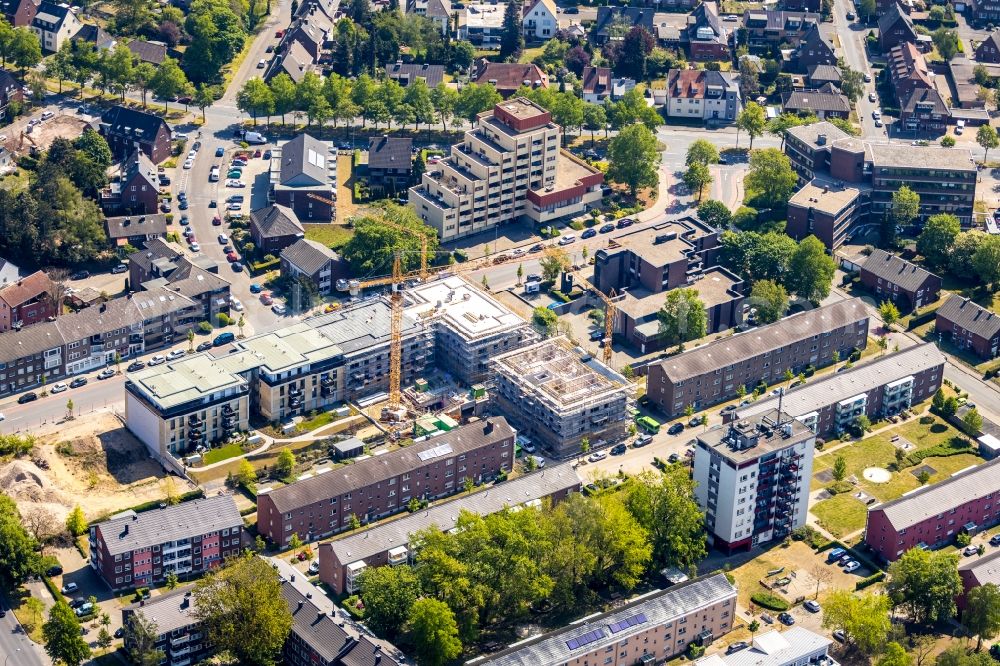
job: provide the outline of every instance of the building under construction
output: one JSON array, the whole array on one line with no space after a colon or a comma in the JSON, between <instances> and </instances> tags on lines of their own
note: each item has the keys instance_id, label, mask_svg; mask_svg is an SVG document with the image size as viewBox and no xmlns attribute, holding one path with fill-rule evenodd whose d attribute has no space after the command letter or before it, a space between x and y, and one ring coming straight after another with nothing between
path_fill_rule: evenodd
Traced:
<instances>
[{"instance_id":1,"label":"building under construction","mask_svg":"<svg viewBox=\"0 0 1000 666\"><path fill-rule=\"evenodd\" d=\"M494 358L497 387L493 394L498 407L522 433L545 448L555 457L563 458L579 454L582 438L588 438L592 449L624 438L627 421L626 403L630 388L629 381L562 338L553 338Z\"/></svg>"}]
</instances>

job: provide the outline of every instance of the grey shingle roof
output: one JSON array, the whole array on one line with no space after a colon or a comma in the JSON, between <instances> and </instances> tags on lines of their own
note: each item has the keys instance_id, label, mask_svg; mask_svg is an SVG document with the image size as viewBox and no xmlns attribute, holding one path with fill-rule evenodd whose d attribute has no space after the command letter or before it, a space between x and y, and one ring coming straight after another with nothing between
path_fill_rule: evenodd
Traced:
<instances>
[{"instance_id":1,"label":"grey shingle roof","mask_svg":"<svg viewBox=\"0 0 1000 666\"><path fill-rule=\"evenodd\" d=\"M435 87L443 81L445 71L443 65L421 64L415 64L398 62L385 65L385 70L388 77L398 80L401 84L405 86L419 78L424 78L427 86L431 88Z\"/></svg>"},{"instance_id":2,"label":"grey shingle roof","mask_svg":"<svg viewBox=\"0 0 1000 666\"><path fill-rule=\"evenodd\" d=\"M293 618L292 631L329 663L333 663L338 654L352 641L351 636L328 614L324 613L308 598L296 589L291 583L286 581L281 584L281 593Z\"/></svg>"},{"instance_id":3,"label":"grey shingle roof","mask_svg":"<svg viewBox=\"0 0 1000 666\"><path fill-rule=\"evenodd\" d=\"M897 22L901 21L915 37L916 33L912 20L901 8L898 2L893 2L889 9L878 21L879 34L889 32Z\"/></svg>"},{"instance_id":4,"label":"grey shingle roof","mask_svg":"<svg viewBox=\"0 0 1000 666\"><path fill-rule=\"evenodd\" d=\"M190 588L180 589L148 599L141 604L137 603L132 604L125 608L125 612L141 613L146 620L155 623L158 635L164 635L176 630L200 623L192 614L195 607L193 596L186 596L191 592Z\"/></svg>"},{"instance_id":5,"label":"grey shingle roof","mask_svg":"<svg viewBox=\"0 0 1000 666\"><path fill-rule=\"evenodd\" d=\"M1000 492L1000 458L956 474L950 478L937 484L922 487L893 501L870 507L869 512L882 511L894 530L899 531L910 527L932 517L992 493Z\"/></svg>"},{"instance_id":6,"label":"grey shingle roof","mask_svg":"<svg viewBox=\"0 0 1000 666\"><path fill-rule=\"evenodd\" d=\"M256 227L258 235L263 238L273 238L294 235L304 235L304 229L296 214L292 209L282 205L276 204L263 208L251 211L251 223Z\"/></svg>"},{"instance_id":7,"label":"grey shingle roof","mask_svg":"<svg viewBox=\"0 0 1000 666\"><path fill-rule=\"evenodd\" d=\"M368 168L390 169L409 168L411 164L412 139L405 137L376 136L370 138Z\"/></svg>"},{"instance_id":8,"label":"grey shingle roof","mask_svg":"<svg viewBox=\"0 0 1000 666\"><path fill-rule=\"evenodd\" d=\"M935 277L934 274L882 249L875 249L862 266L862 270L888 281L903 290L911 292L917 292L928 278Z\"/></svg>"},{"instance_id":9,"label":"grey shingle roof","mask_svg":"<svg viewBox=\"0 0 1000 666\"><path fill-rule=\"evenodd\" d=\"M0 362L10 363L27 356L41 353L61 346L64 341L56 322L50 322L46 321L14 331L8 331L0 334Z\"/></svg>"},{"instance_id":10,"label":"grey shingle roof","mask_svg":"<svg viewBox=\"0 0 1000 666\"><path fill-rule=\"evenodd\" d=\"M127 44L129 49L139 60L156 65L162 64L167 56L167 48L165 44L160 42L151 42L146 40L134 39Z\"/></svg>"},{"instance_id":11,"label":"grey shingle roof","mask_svg":"<svg viewBox=\"0 0 1000 666\"><path fill-rule=\"evenodd\" d=\"M609 613L603 613L511 647L504 651L474 662L479 665L502 666L553 666L575 662L576 657L604 647L617 645L629 637L675 620L683 616L729 598L735 604L736 590L723 574L714 574L679 584L668 589L651 593ZM603 631L604 641L593 641L574 649L568 648L569 641L599 629ZM632 618L639 614L645 615L645 621L615 632L608 626Z\"/></svg>"},{"instance_id":12,"label":"grey shingle roof","mask_svg":"<svg viewBox=\"0 0 1000 666\"><path fill-rule=\"evenodd\" d=\"M242 529L243 521L231 495L221 495L181 503L173 506L137 513L132 513L100 523L96 527L100 530L110 555L127 553L137 549L235 527Z\"/></svg>"},{"instance_id":13,"label":"grey shingle roof","mask_svg":"<svg viewBox=\"0 0 1000 666\"><path fill-rule=\"evenodd\" d=\"M930 89L916 88L910 95L904 104L902 110L906 112L913 113L917 112L917 106L929 103L932 107L929 112L934 114L939 114L943 116L947 116L949 111L946 103L938 91L934 89ZM919 113L927 113L928 111L921 109Z\"/></svg>"},{"instance_id":14,"label":"grey shingle roof","mask_svg":"<svg viewBox=\"0 0 1000 666\"><path fill-rule=\"evenodd\" d=\"M959 572L966 571L970 572L976 583L980 586L991 583L1000 587L1000 551L996 551L991 554L968 561L958 566Z\"/></svg>"},{"instance_id":15,"label":"grey shingle roof","mask_svg":"<svg viewBox=\"0 0 1000 666\"><path fill-rule=\"evenodd\" d=\"M571 463L545 468L538 473L529 475L417 512L396 520L378 524L365 530L320 546L320 557L329 552L336 555L341 564L347 564L370 557L408 543L409 536L432 525L445 532L455 526L460 512L466 511L483 516L498 512L506 506L511 507L567 490L580 485L580 478Z\"/></svg>"},{"instance_id":16,"label":"grey shingle roof","mask_svg":"<svg viewBox=\"0 0 1000 666\"><path fill-rule=\"evenodd\" d=\"M309 187L330 186L330 169L335 168L336 156L329 143L315 138L307 134L300 134L281 146L280 182L283 186L294 187Z\"/></svg>"},{"instance_id":17,"label":"grey shingle roof","mask_svg":"<svg viewBox=\"0 0 1000 666\"><path fill-rule=\"evenodd\" d=\"M659 362L669 379L676 382L706 373L810 337L819 333L867 320L868 314L861 299L853 298L796 314L767 325L712 342Z\"/></svg>"},{"instance_id":18,"label":"grey shingle roof","mask_svg":"<svg viewBox=\"0 0 1000 666\"><path fill-rule=\"evenodd\" d=\"M133 236L153 234L162 235L166 234L166 216L162 214L153 214L149 215L134 215L106 218L106 228L110 239L124 238Z\"/></svg>"},{"instance_id":19,"label":"grey shingle roof","mask_svg":"<svg viewBox=\"0 0 1000 666\"><path fill-rule=\"evenodd\" d=\"M1000 332L1000 316L968 299L962 297L954 293L936 311L937 315L985 339L991 339Z\"/></svg>"},{"instance_id":20,"label":"grey shingle roof","mask_svg":"<svg viewBox=\"0 0 1000 666\"><path fill-rule=\"evenodd\" d=\"M114 134L131 136L135 139L150 142L154 141L161 126L166 126L169 132L169 127L163 119L152 114L121 106L116 105L104 112L101 117L102 124L106 124Z\"/></svg>"},{"instance_id":21,"label":"grey shingle roof","mask_svg":"<svg viewBox=\"0 0 1000 666\"><path fill-rule=\"evenodd\" d=\"M840 70L837 66L824 64L810 66L808 72L809 79L813 81L828 81L835 82L839 84L841 80L841 74Z\"/></svg>"},{"instance_id":22,"label":"grey shingle roof","mask_svg":"<svg viewBox=\"0 0 1000 666\"><path fill-rule=\"evenodd\" d=\"M784 104L785 111L817 111L850 113L850 104L846 96L839 94L811 91L794 91L789 95Z\"/></svg>"},{"instance_id":23,"label":"grey shingle roof","mask_svg":"<svg viewBox=\"0 0 1000 666\"><path fill-rule=\"evenodd\" d=\"M388 479L424 466L425 462L419 458L419 454L449 444L455 456L514 436L514 431L503 417L494 417L488 422L480 422L467 425L422 442L379 456L374 456L337 469L272 490L268 494L278 511L284 513L291 511L321 499L335 497L383 479ZM492 423L491 432L486 431L486 423Z\"/></svg>"},{"instance_id":24,"label":"grey shingle roof","mask_svg":"<svg viewBox=\"0 0 1000 666\"><path fill-rule=\"evenodd\" d=\"M797 418L826 406L908 376L944 364L945 359L934 343L926 343L900 351L870 362L861 364L843 372L832 374L790 390L781 399L783 412ZM737 418L748 418L777 408L780 399L776 397L757 401L737 409Z\"/></svg>"},{"instance_id":25,"label":"grey shingle roof","mask_svg":"<svg viewBox=\"0 0 1000 666\"><path fill-rule=\"evenodd\" d=\"M161 238L157 238L147 242L145 249L129 255L129 262L135 264L148 272L152 266L153 262L159 259L168 259L171 261L178 259L182 254L179 246L172 244Z\"/></svg>"},{"instance_id":26,"label":"grey shingle roof","mask_svg":"<svg viewBox=\"0 0 1000 666\"><path fill-rule=\"evenodd\" d=\"M306 274L311 275L317 272L329 261L336 261L340 258L333 250L316 241L302 238L290 246L283 249L281 253L281 258L287 261Z\"/></svg>"}]
</instances>

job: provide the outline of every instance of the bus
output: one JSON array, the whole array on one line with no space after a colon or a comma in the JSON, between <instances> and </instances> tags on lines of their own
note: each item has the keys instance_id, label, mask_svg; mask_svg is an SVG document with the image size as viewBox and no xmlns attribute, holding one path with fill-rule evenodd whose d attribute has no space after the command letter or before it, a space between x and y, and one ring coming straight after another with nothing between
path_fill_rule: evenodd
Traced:
<instances>
[{"instance_id":1,"label":"bus","mask_svg":"<svg viewBox=\"0 0 1000 666\"><path fill-rule=\"evenodd\" d=\"M661 424L649 416L641 416L636 418L636 422L639 427L651 434L655 434L659 432Z\"/></svg>"}]
</instances>

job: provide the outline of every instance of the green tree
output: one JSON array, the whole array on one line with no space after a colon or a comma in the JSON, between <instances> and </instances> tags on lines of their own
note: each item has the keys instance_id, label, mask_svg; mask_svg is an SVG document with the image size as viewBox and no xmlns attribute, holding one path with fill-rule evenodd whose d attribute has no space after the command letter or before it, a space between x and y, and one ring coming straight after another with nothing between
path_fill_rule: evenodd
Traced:
<instances>
[{"instance_id":1,"label":"green tree","mask_svg":"<svg viewBox=\"0 0 1000 666\"><path fill-rule=\"evenodd\" d=\"M405 89L404 98L404 103L412 110L414 122L418 125L423 124L430 125L435 120L435 111L430 90L423 79L417 79L409 84Z\"/></svg>"},{"instance_id":2,"label":"green tree","mask_svg":"<svg viewBox=\"0 0 1000 666\"><path fill-rule=\"evenodd\" d=\"M256 471L249 461L244 458L240 462L235 479L239 485L251 491L255 490L256 486L257 476Z\"/></svg>"},{"instance_id":3,"label":"green tree","mask_svg":"<svg viewBox=\"0 0 1000 666\"><path fill-rule=\"evenodd\" d=\"M706 166L712 164L717 164L720 158L717 148L710 141L703 139L698 139L689 146L686 156L686 165L690 166L691 164L698 163Z\"/></svg>"},{"instance_id":4,"label":"green tree","mask_svg":"<svg viewBox=\"0 0 1000 666\"><path fill-rule=\"evenodd\" d=\"M39 560L36 550L37 542L26 530L22 523L21 516L14 501L6 495L0 494L0 584L8 589L19 585L39 568Z\"/></svg>"},{"instance_id":5,"label":"green tree","mask_svg":"<svg viewBox=\"0 0 1000 666\"><path fill-rule=\"evenodd\" d=\"M158 666L165 658L164 652L156 647L159 632L156 623L146 617L140 609L131 616L130 622L124 625L125 639L125 645L129 646L128 653L133 663L139 666Z\"/></svg>"},{"instance_id":6,"label":"green tree","mask_svg":"<svg viewBox=\"0 0 1000 666\"><path fill-rule=\"evenodd\" d=\"M942 147L949 148L956 146L956 140L953 136L947 135L940 140L940 144Z\"/></svg>"},{"instance_id":7,"label":"green tree","mask_svg":"<svg viewBox=\"0 0 1000 666\"><path fill-rule=\"evenodd\" d=\"M750 149L752 150L753 140L764 133L767 123L766 115L763 108L755 102L752 101L747 103L743 110L738 114L735 123L737 130L737 148L738 146L738 139L740 131L746 132L750 137Z\"/></svg>"},{"instance_id":8,"label":"green tree","mask_svg":"<svg viewBox=\"0 0 1000 666\"><path fill-rule=\"evenodd\" d=\"M635 196L639 188L655 188L658 182L659 154L656 137L645 125L633 124L624 129L610 141L608 154L609 166L607 173L609 179L627 186L631 195Z\"/></svg>"},{"instance_id":9,"label":"green tree","mask_svg":"<svg viewBox=\"0 0 1000 666\"><path fill-rule=\"evenodd\" d=\"M991 291L995 291L1000 283L1000 236L988 235L976 250L972 258L972 265L979 278Z\"/></svg>"},{"instance_id":10,"label":"green tree","mask_svg":"<svg viewBox=\"0 0 1000 666\"><path fill-rule=\"evenodd\" d=\"M955 240L949 259L948 270L957 277L973 281L979 277L973 263L975 255L988 235L982 231L974 229L960 234Z\"/></svg>"},{"instance_id":11,"label":"green tree","mask_svg":"<svg viewBox=\"0 0 1000 666\"><path fill-rule=\"evenodd\" d=\"M165 581L165 585L168 590L172 590L176 588L179 582L176 573L171 571L167 573Z\"/></svg>"},{"instance_id":12,"label":"green tree","mask_svg":"<svg viewBox=\"0 0 1000 666\"><path fill-rule=\"evenodd\" d=\"M356 275L387 274L391 273L395 253L400 251L403 271L416 270L420 264L421 238L426 238L429 256L434 256L438 248L438 235L420 219L412 209L387 202L383 202L368 209L364 215L353 219L354 234L341 250L341 254Z\"/></svg>"},{"instance_id":13,"label":"green tree","mask_svg":"<svg viewBox=\"0 0 1000 666\"><path fill-rule=\"evenodd\" d=\"M700 162L694 162L689 165L683 176L683 181L690 191L697 192L697 201L701 203L704 187L713 183L713 178L708 167Z\"/></svg>"},{"instance_id":14,"label":"green tree","mask_svg":"<svg viewBox=\"0 0 1000 666\"><path fill-rule=\"evenodd\" d=\"M884 653L876 660L876 666L911 666L913 659L899 643L892 641L885 645Z\"/></svg>"},{"instance_id":15,"label":"green tree","mask_svg":"<svg viewBox=\"0 0 1000 666\"><path fill-rule=\"evenodd\" d=\"M558 317L553 311L546 307L539 306L533 309L532 321L548 335L552 335L556 332L556 328L558 323Z\"/></svg>"},{"instance_id":16,"label":"green tree","mask_svg":"<svg viewBox=\"0 0 1000 666\"><path fill-rule=\"evenodd\" d=\"M939 54L945 62L949 61L960 51L960 41L957 32L953 30L948 30L942 27L935 30L932 34L932 38Z\"/></svg>"},{"instance_id":17,"label":"green tree","mask_svg":"<svg viewBox=\"0 0 1000 666\"><path fill-rule=\"evenodd\" d=\"M113 637L106 627L101 627L99 631L96 643L101 649L105 650L110 646L113 641Z\"/></svg>"},{"instance_id":18,"label":"green tree","mask_svg":"<svg viewBox=\"0 0 1000 666\"><path fill-rule=\"evenodd\" d=\"M967 411L962 418L964 430L971 437L975 437L982 430L983 424L983 418L979 413L977 408L974 407Z\"/></svg>"},{"instance_id":19,"label":"green tree","mask_svg":"<svg viewBox=\"0 0 1000 666\"><path fill-rule=\"evenodd\" d=\"M754 283L750 296L751 306L756 309L756 319L762 324L772 323L782 318L787 310L789 305L788 294L784 287L780 284L771 280L761 280Z\"/></svg>"},{"instance_id":20,"label":"green tree","mask_svg":"<svg viewBox=\"0 0 1000 666\"><path fill-rule=\"evenodd\" d=\"M846 459L839 454L835 459L832 471L833 477L837 482L843 481L847 473L847 464Z\"/></svg>"},{"instance_id":21,"label":"green tree","mask_svg":"<svg viewBox=\"0 0 1000 666\"><path fill-rule=\"evenodd\" d=\"M591 132L591 146L594 146L594 132L607 129L607 116L604 108L597 104L588 103L584 105L583 114L583 128Z\"/></svg>"},{"instance_id":22,"label":"green tree","mask_svg":"<svg viewBox=\"0 0 1000 666\"><path fill-rule=\"evenodd\" d=\"M290 449L284 448L279 452L277 460L275 464L275 470L281 479L287 477L293 472L295 464L295 456Z\"/></svg>"},{"instance_id":23,"label":"green tree","mask_svg":"<svg viewBox=\"0 0 1000 666\"><path fill-rule=\"evenodd\" d=\"M206 109L212 105L217 97L218 89L214 86L204 84L200 84L196 88L193 100L194 105L201 111L203 125L206 121Z\"/></svg>"},{"instance_id":24,"label":"green tree","mask_svg":"<svg viewBox=\"0 0 1000 666\"><path fill-rule=\"evenodd\" d=\"M366 624L375 632L390 639L395 638L405 624L414 603L420 595L420 582L410 567L369 567L360 575L360 595L365 605Z\"/></svg>"},{"instance_id":25,"label":"green tree","mask_svg":"<svg viewBox=\"0 0 1000 666\"><path fill-rule=\"evenodd\" d=\"M884 300L879 306L879 314L887 329L889 328L899 320L900 314L899 310L892 301Z\"/></svg>"},{"instance_id":26,"label":"green tree","mask_svg":"<svg viewBox=\"0 0 1000 666\"><path fill-rule=\"evenodd\" d=\"M522 30L522 24L521 5L515 0L508 0L505 10L500 38L499 58L505 62L516 62L520 57L524 49L524 38Z\"/></svg>"},{"instance_id":27,"label":"green tree","mask_svg":"<svg viewBox=\"0 0 1000 666\"><path fill-rule=\"evenodd\" d=\"M570 258L564 249L560 247L550 247L545 250L542 257L539 262L542 278L546 281L552 281L558 278L559 274L570 267L571 263Z\"/></svg>"},{"instance_id":28,"label":"green tree","mask_svg":"<svg viewBox=\"0 0 1000 666\"><path fill-rule=\"evenodd\" d=\"M850 100L852 104L857 102L864 93L864 82L861 72L854 70L848 66L841 68L841 92Z\"/></svg>"},{"instance_id":29,"label":"green tree","mask_svg":"<svg viewBox=\"0 0 1000 666\"><path fill-rule=\"evenodd\" d=\"M292 626L292 617L281 591L281 583L278 573L267 560L252 555L228 560L224 567L201 579L194 588L191 615L205 626L207 638L220 652L229 654L241 664L252 666L270 666L276 663Z\"/></svg>"},{"instance_id":30,"label":"green tree","mask_svg":"<svg viewBox=\"0 0 1000 666\"><path fill-rule=\"evenodd\" d=\"M834 590L826 599L823 605L823 614L822 627L843 631L848 642L856 647L863 654L869 656L879 653L884 647L891 628L890 615L890 601L886 595L867 592L858 594L848 590Z\"/></svg>"},{"instance_id":31,"label":"green tree","mask_svg":"<svg viewBox=\"0 0 1000 666\"><path fill-rule=\"evenodd\" d=\"M896 227L904 227L910 224L919 214L920 196L904 184L893 193L891 208L886 223L882 225L882 243L887 247L892 247L896 244L897 234Z\"/></svg>"},{"instance_id":32,"label":"green tree","mask_svg":"<svg viewBox=\"0 0 1000 666\"><path fill-rule=\"evenodd\" d=\"M106 53L100 64L101 74L111 91L117 93L123 102L132 83L134 75L134 57L131 51L124 42L120 42L110 51Z\"/></svg>"},{"instance_id":33,"label":"green tree","mask_svg":"<svg viewBox=\"0 0 1000 666\"><path fill-rule=\"evenodd\" d=\"M150 63L143 62L137 64L134 68L132 74L132 84L140 90L142 98L142 102L143 108L146 108L147 102L147 96L152 87L152 83L157 71Z\"/></svg>"},{"instance_id":34,"label":"green tree","mask_svg":"<svg viewBox=\"0 0 1000 666\"><path fill-rule=\"evenodd\" d=\"M981 125L977 131L976 140L979 145L984 149L984 164L987 163L988 150L1000 147L1000 137L993 126L988 123Z\"/></svg>"},{"instance_id":35,"label":"green tree","mask_svg":"<svg viewBox=\"0 0 1000 666\"><path fill-rule=\"evenodd\" d=\"M967 606L962 616L962 621L972 635L977 637L976 652L981 651L983 640L993 640L1000 632L1000 587L993 583L988 583L972 588L967 594Z\"/></svg>"},{"instance_id":36,"label":"green tree","mask_svg":"<svg viewBox=\"0 0 1000 666\"><path fill-rule=\"evenodd\" d=\"M87 523L80 505L76 505L67 516L65 525L68 532L73 536L79 536L83 534L87 531Z\"/></svg>"},{"instance_id":37,"label":"green tree","mask_svg":"<svg viewBox=\"0 0 1000 666\"><path fill-rule=\"evenodd\" d=\"M294 110L297 101L296 88L295 84L287 73L281 72L272 78L268 84L270 89L274 107L274 113L280 115L282 120L282 124L285 124L285 116Z\"/></svg>"},{"instance_id":38,"label":"green tree","mask_svg":"<svg viewBox=\"0 0 1000 666\"><path fill-rule=\"evenodd\" d=\"M672 566L687 570L701 562L707 554L703 512L699 508L694 493L694 483L689 476L686 469L680 466L671 466L661 474L646 472L630 479L625 487L625 506L640 525L649 533L653 559L657 566Z\"/></svg>"},{"instance_id":39,"label":"green tree","mask_svg":"<svg viewBox=\"0 0 1000 666\"><path fill-rule=\"evenodd\" d=\"M414 644L419 663L428 666L441 666L459 656L462 650L462 645L458 635L458 628L453 611L442 601L430 598L423 598L414 601L409 611L407 625Z\"/></svg>"},{"instance_id":40,"label":"green tree","mask_svg":"<svg viewBox=\"0 0 1000 666\"><path fill-rule=\"evenodd\" d=\"M945 401L945 395L943 389L939 388L935 393L932 398L932 409L939 412L943 409Z\"/></svg>"},{"instance_id":41,"label":"green tree","mask_svg":"<svg viewBox=\"0 0 1000 666\"><path fill-rule=\"evenodd\" d=\"M447 131L447 122L454 116L459 97L459 93L442 81L431 92L431 101L442 125L445 131Z\"/></svg>"},{"instance_id":42,"label":"green tree","mask_svg":"<svg viewBox=\"0 0 1000 666\"><path fill-rule=\"evenodd\" d=\"M959 405L956 396L949 396L944 401L941 410L941 414L945 419L949 419L956 414Z\"/></svg>"},{"instance_id":43,"label":"green tree","mask_svg":"<svg viewBox=\"0 0 1000 666\"><path fill-rule=\"evenodd\" d=\"M745 178L745 184L747 191L747 201L760 201L765 207L780 208L786 205L797 184L797 177L791 166L789 158L776 148L768 148L751 153L748 173Z\"/></svg>"},{"instance_id":44,"label":"green tree","mask_svg":"<svg viewBox=\"0 0 1000 666\"><path fill-rule=\"evenodd\" d=\"M494 86L488 83L480 85L475 83L465 85L458 94L455 104L455 115L465 119L470 122L474 122L479 113L492 109L502 98Z\"/></svg>"},{"instance_id":45,"label":"green tree","mask_svg":"<svg viewBox=\"0 0 1000 666\"><path fill-rule=\"evenodd\" d=\"M267 84L261 79L256 76L247 80L237 95L237 108L252 116L254 126L258 115L265 115L270 116L274 111L275 103L273 94Z\"/></svg>"},{"instance_id":46,"label":"green tree","mask_svg":"<svg viewBox=\"0 0 1000 666\"><path fill-rule=\"evenodd\" d=\"M700 204L697 210L697 214L700 219L710 225L719 229L723 229L728 226L731 218L731 213L728 208L723 202L713 199L709 199Z\"/></svg>"},{"instance_id":47,"label":"green tree","mask_svg":"<svg viewBox=\"0 0 1000 666\"><path fill-rule=\"evenodd\" d=\"M944 213L931 216L927 221L922 232L917 239L917 249L933 267L946 267L951 250L961 230L960 222L955 215Z\"/></svg>"},{"instance_id":48,"label":"green tree","mask_svg":"<svg viewBox=\"0 0 1000 666\"><path fill-rule=\"evenodd\" d=\"M829 294L836 267L834 260L826 253L826 249L822 242L814 236L810 235L800 242L789 262L789 271L785 284L788 289L801 297L817 303L826 298Z\"/></svg>"},{"instance_id":49,"label":"green tree","mask_svg":"<svg viewBox=\"0 0 1000 666\"><path fill-rule=\"evenodd\" d=\"M690 288L679 288L668 292L664 305L656 314L659 321L659 333L665 341L668 346L676 344L682 348L685 342L702 338L707 334L707 316L704 304L700 299L697 291Z\"/></svg>"},{"instance_id":50,"label":"green tree","mask_svg":"<svg viewBox=\"0 0 1000 666\"><path fill-rule=\"evenodd\" d=\"M886 590L894 607L902 607L910 618L919 624L939 622L954 616L956 611L955 599L962 590L961 580L957 572L958 554L942 552L931 553L920 548L912 548L890 565Z\"/></svg>"},{"instance_id":51,"label":"green tree","mask_svg":"<svg viewBox=\"0 0 1000 666\"><path fill-rule=\"evenodd\" d=\"M782 283L788 287L789 267L791 259L796 252L798 246L795 241L784 233L768 232L763 234L756 232L738 232L726 231L720 236L721 252L721 263L738 274L745 280L751 283L764 279Z\"/></svg>"},{"instance_id":52,"label":"green tree","mask_svg":"<svg viewBox=\"0 0 1000 666\"><path fill-rule=\"evenodd\" d=\"M20 69L20 78L24 78L25 70L32 68L42 61L42 55L41 46L38 38L32 31L25 27L18 27L14 29L8 52L8 56L12 63Z\"/></svg>"},{"instance_id":53,"label":"green tree","mask_svg":"<svg viewBox=\"0 0 1000 666\"><path fill-rule=\"evenodd\" d=\"M995 666L996 662L991 656L985 653L968 653L964 644L954 644L938 655L936 661L936 666Z\"/></svg>"},{"instance_id":54,"label":"green tree","mask_svg":"<svg viewBox=\"0 0 1000 666\"><path fill-rule=\"evenodd\" d=\"M49 619L42 627L46 654L56 662L71 666L77 666L90 657L91 653L87 642L82 639L80 624L72 609L63 601L59 599L49 612Z\"/></svg>"},{"instance_id":55,"label":"green tree","mask_svg":"<svg viewBox=\"0 0 1000 666\"><path fill-rule=\"evenodd\" d=\"M169 107L170 100L181 95L189 85L187 78L177 61L168 57L159 66L149 82L149 88L164 101L166 111Z\"/></svg>"}]
</instances>

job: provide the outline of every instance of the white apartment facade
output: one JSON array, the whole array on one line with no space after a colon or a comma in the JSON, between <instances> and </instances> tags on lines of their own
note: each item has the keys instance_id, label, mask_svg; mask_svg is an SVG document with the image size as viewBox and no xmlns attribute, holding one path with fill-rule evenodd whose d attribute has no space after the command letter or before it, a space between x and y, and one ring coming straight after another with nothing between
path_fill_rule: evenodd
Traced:
<instances>
[{"instance_id":1,"label":"white apartment facade","mask_svg":"<svg viewBox=\"0 0 1000 666\"><path fill-rule=\"evenodd\" d=\"M497 104L493 110L479 115L476 126L467 132L462 143L452 146L450 155L424 173L421 184L410 188L410 205L422 219L437 230L442 242L470 235L525 218L540 223L586 212L601 200L603 176L600 172L560 149L562 128L551 121L551 113L523 98L515 98Z\"/></svg>"}]
</instances>

